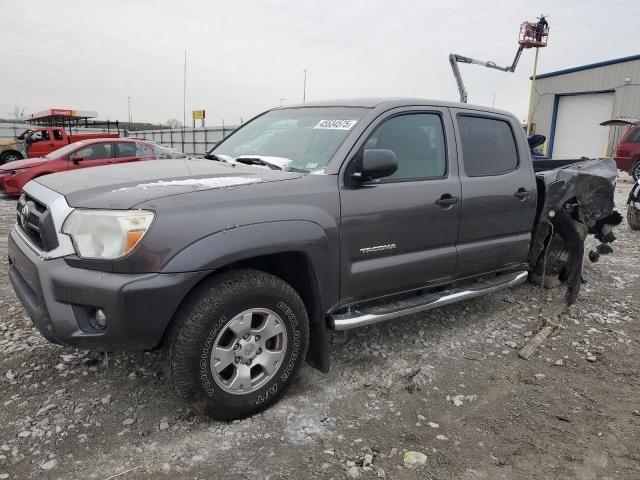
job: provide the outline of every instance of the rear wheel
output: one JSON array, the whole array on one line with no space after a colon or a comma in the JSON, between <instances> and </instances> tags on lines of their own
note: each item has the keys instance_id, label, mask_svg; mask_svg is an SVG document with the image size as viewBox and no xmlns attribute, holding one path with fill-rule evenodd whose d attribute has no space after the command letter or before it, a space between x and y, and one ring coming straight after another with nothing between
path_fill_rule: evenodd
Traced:
<instances>
[{"instance_id":1,"label":"rear wheel","mask_svg":"<svg viewBox=\"0 0 640 480\"><path fill-rule=\"evenodd\" d=\"M305 358L309 336L308 317L302 300L292 287L279 278L263 272L251 270L239 270L224 273L205 282L191 294L179 311L168 342L167 363L167 376L172 389L197 413L223 420L237 419L251 415L275 403L290 384Z\"/></svg>"},{"instance_id":2,"label":"rear wheel","mask_svg":"<svg viewBox=\"0 0 640 480\"><path fill-rule=\"evenodd\" d=\"M23 158L21 154L17 152L13 151L9 151L2 153L0 156L0 164L3 164L15 161L20 160Z\"/></svg>"},{"instance_id":3,"label":"rear wheel","mask_svg":"<svg viewBox=\"0 0 640 480\"><path fill-rule=\"evenodd\" d=\"M640 209L639 209L632 205L627 206L627 221L631 229L636 230L640 230Z\"/></svg>"}]
</instances>

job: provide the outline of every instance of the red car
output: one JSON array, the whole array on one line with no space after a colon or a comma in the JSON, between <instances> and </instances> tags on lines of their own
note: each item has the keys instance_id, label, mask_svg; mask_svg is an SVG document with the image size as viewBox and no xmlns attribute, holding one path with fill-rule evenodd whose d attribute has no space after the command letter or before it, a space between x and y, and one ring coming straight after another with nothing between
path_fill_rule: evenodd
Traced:
<instances>
[{"instance_id":1,"label":"red car","mask_svg":"<svg viewBox=\"0 0 640 480\"><path fill-rule=\"evenodd\" d=\"M614 156L618 169L628 172L636 181L640 180L640 122L636 122L629 129L619 142L616 148Z\"/></svg>"},{"instance_id":2,"label":"red car","mask_svg":"<svg viewBox=\"0 0 640 480\"><path fill-rule=\"evenodd\" d=\"M70 170L104 165L162 158L186 158L181 152L161 146L149 141L133 139L104 139L83 140L60 148L42 157L10 162L0 166L0 188L6 195L19 196L24 185L31 180L42 175Z\"/></svg>"}]
</instances>

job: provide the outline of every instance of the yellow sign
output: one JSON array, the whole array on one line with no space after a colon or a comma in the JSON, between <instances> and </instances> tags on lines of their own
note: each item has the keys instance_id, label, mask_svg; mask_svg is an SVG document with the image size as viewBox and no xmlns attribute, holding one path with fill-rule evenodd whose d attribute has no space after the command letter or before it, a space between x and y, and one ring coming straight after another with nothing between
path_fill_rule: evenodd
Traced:
<instances>
[{"instance_id":1,"label":"yellow sign","mask_svg":"<svg viewBox=\"0 0 640 480\"><path fill-rule=\"evenodd\" d=\"M205 110L194 110L196 111L192 111L192 116L193 120L197 120L198 119L202 120L205 119Z\"/></svg>"}]
</instances>

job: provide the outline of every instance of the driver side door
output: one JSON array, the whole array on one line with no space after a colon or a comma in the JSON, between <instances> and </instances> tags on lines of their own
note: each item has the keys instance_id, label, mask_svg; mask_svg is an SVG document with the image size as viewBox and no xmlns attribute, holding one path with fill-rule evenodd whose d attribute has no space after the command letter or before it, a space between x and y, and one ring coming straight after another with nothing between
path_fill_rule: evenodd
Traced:
<instances>
[{"instance_id":1,"label":"driver side door","mask_svg":"<svg viewBox=\"0 0 640 480\"><path fill-rule=\"evenodd\" d=\"M341 211L341 297L346 304L447 282L455 277L457 258L456 244L460 220L461 188L451 116L446 108L413 107L395 110L374 122L354 149L357 153L349 161L357 161L357 155L368 148L393 150L398 160L398 170L389 177L360 183L344 178L340 191Z\"/></svg>"}]
</instances>

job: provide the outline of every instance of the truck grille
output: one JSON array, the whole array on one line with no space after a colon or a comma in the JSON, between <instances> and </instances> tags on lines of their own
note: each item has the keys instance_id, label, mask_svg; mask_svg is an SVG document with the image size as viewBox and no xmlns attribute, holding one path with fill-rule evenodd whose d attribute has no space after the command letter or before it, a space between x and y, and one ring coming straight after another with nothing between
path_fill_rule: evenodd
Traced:
<instances>
[{"instance_id":1,"label":"truck grille","mask_svg":"<svg viewBox=\"0 0 640 480\"><path fill-rule=\"evenodd\" d=\"M23 193L20 198L17 205L17 226L29 239L37 248L45 252L48 252L58 247L58 240L51 214L48 207L25 193Z\"/></svg>"}]
</instances>

